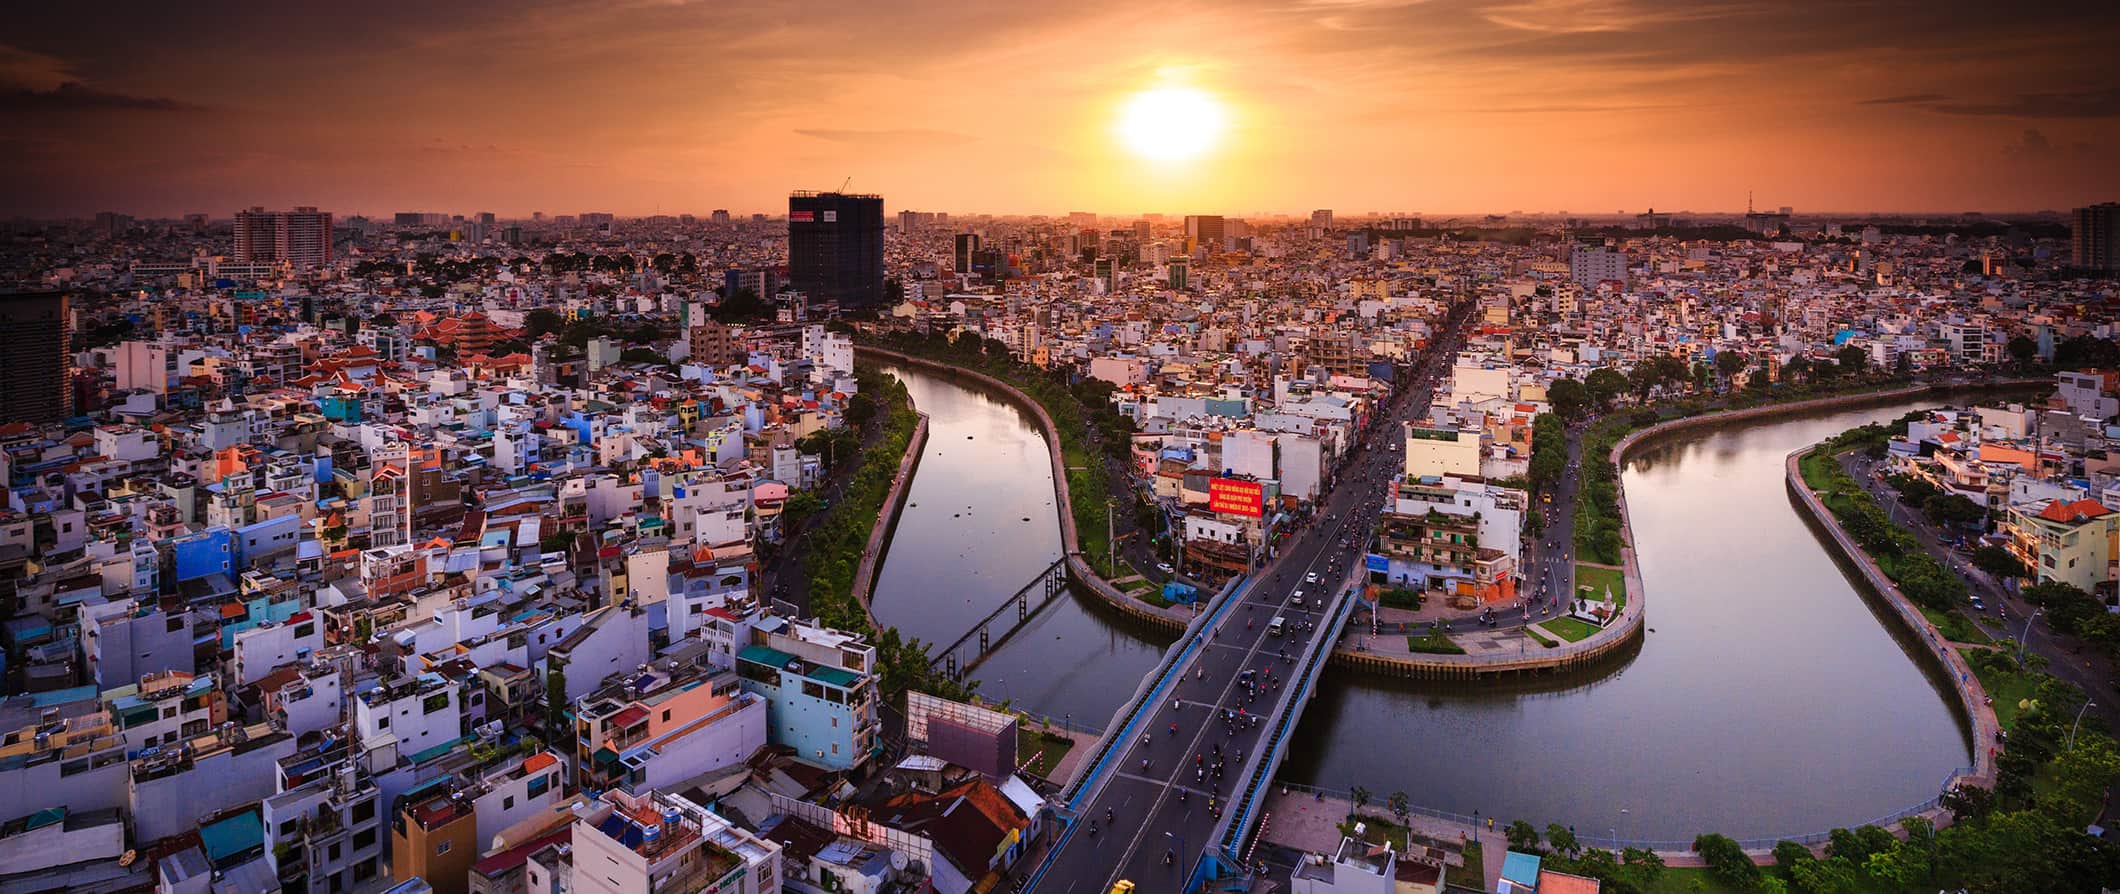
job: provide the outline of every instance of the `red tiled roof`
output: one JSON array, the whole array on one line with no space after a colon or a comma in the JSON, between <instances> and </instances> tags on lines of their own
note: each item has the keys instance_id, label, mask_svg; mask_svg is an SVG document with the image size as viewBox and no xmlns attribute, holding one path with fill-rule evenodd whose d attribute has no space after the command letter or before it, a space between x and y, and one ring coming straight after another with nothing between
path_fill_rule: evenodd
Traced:
<instances>
[{"instance_id":1,"label":"red tiled roof","mask_svg":"<svg viewBox=\"0 0 2120 894\"><path fill-rule=\"evenodd\" d=\"M2041 518L2051 521L2067 523L2072 523L2109 514L2113 511L2095 500L2080 499L2066 503L2060 500L2051 501L2039 514Z\"/></svg>"}]
</instances>

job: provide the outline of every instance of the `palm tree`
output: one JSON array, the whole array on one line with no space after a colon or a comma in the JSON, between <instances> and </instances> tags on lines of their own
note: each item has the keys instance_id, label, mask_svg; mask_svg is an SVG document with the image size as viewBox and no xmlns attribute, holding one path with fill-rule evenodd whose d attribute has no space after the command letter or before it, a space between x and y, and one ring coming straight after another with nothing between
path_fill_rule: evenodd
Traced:
<instances>
[{"instance_id":1,"label":"palm tree","mask_svg":"<svg viewBox=\"0 0 2120 894\"><path fill-rule=\"evenodd\" d=\"M1357 785L1351 789L1350 794L1353 810L1358 811L1369 802L1371 795L1370 791L1364 787Z\"/></svg>"},{"instance_id":2,"label":"palm tree","mask_svg":"<svg viewBox=\"0 0 2120 894\"><path fill-rule=\"evenodd\" d=\"M1387 803L1392 813L1403 826L1409 813L1410 797L1403 791L1396 791L1387 796Z\"/></svg>"}]
</instances>

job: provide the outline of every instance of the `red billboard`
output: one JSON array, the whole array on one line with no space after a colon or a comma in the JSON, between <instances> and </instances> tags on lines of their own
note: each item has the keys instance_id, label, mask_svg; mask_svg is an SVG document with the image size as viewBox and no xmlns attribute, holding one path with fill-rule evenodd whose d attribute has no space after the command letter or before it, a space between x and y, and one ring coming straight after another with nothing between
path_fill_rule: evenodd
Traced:
<instances>
[{"instance_id":1,"label":"red billboard","mask_svg":"<svg viewBox=\"0 0 2120 894\"><path fill-rule=\"evenodd\" d=\"M1218 477L1209 481L1209 506L1212 511L1257 518L1263 515L1263 485L1258 482Z\"/></svg>"}]
</instances>

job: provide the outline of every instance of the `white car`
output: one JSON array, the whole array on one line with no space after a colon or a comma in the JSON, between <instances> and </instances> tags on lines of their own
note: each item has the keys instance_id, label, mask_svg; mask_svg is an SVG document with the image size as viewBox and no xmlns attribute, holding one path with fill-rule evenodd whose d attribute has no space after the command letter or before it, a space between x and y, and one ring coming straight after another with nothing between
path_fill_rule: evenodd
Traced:
<instances>
[{"instance_id":1,"label":"white car","mask_svg":"<svg viewBox=\"0 0 2120 894\"><path fill-rule=\"evenodd\" d=\"M1319 577L1316 572L1312 572L1305 575L1304 580L1305 584L1317 584L1319 581Z\"/></svg>"},{"instance_id":2,"label":"white car","mask_svg":"<svg viewBox=\"0 0 2120 894\"><path fill-rule=\"evenodd\" d=\"M1298 589L1292 595L1291 601L1294 606L1301 607L1305 604L1302 590Z\"/></svg>"},{"instance_id":3,"label":"white car","mask_svg":"<svg viewBox=\"0 0 2120 894\"><path fill-rule=\"evenodd\" d=\"M1174 573L1173 566L1169 563L1158 563L1156 566L1157 570L1167 575Z\"/></svg>"}]
</instances>

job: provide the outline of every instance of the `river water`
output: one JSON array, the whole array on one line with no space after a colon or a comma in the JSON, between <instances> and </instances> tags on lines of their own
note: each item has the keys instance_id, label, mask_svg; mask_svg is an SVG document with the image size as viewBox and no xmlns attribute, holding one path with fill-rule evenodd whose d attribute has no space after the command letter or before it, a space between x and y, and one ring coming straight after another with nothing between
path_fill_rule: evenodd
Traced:
<instances>
[{"instance_id":1,"label":"river water","mask_svg":"<svg viewBox=\"0 0 2120 894\"><path fill-rule=\"evenodd\" d=\"M871 605L879 620L938 648L956 638L1061 556L1062 552L1049 453L1035 419L1009 403L955 380L904 367L884 366L904 382L918 409L930 417L929 438L876 582ZM1120 625L1072 595L1055 599L974 671L983 695L1065 721L1101 728L1163 654L1166 640L1145 638L1142 630Z\"/></svg>"},{"instance_id":2,"label":"river water","mask_svg":"<svg viewBox=\"0 0 2120 894\"><path fill-rule=\"evenodd\" d=\"M1580 836L1676 839L1711 830L1742 837L1796 835L1856 824L1933 797L1951 771L1970 762L1966 734L1940 685L1853 587L1793 506L1782 481L1785 454L1840 431L1935 403L1930 399L1682 434L1636 450L1624 471L1652 628L1638 653L1598 672L1510 683L1405 684L1332 673L1307 711L1282 774L1290 780L1341 789L1363 785L1377 796L1404 790L1415 804L1459 813L1575 825ZM947 379L899 368L920 409L932 417L929 443L879 579L873 607L883 621L929 641L949 641L1059 555L1046 448L1033 422L1010 405ZM1055 716L1102 725L1161 654L1163 645L1073 597L1054 604L977 670L984 694Z\"/></svg>"}]
</instances>

